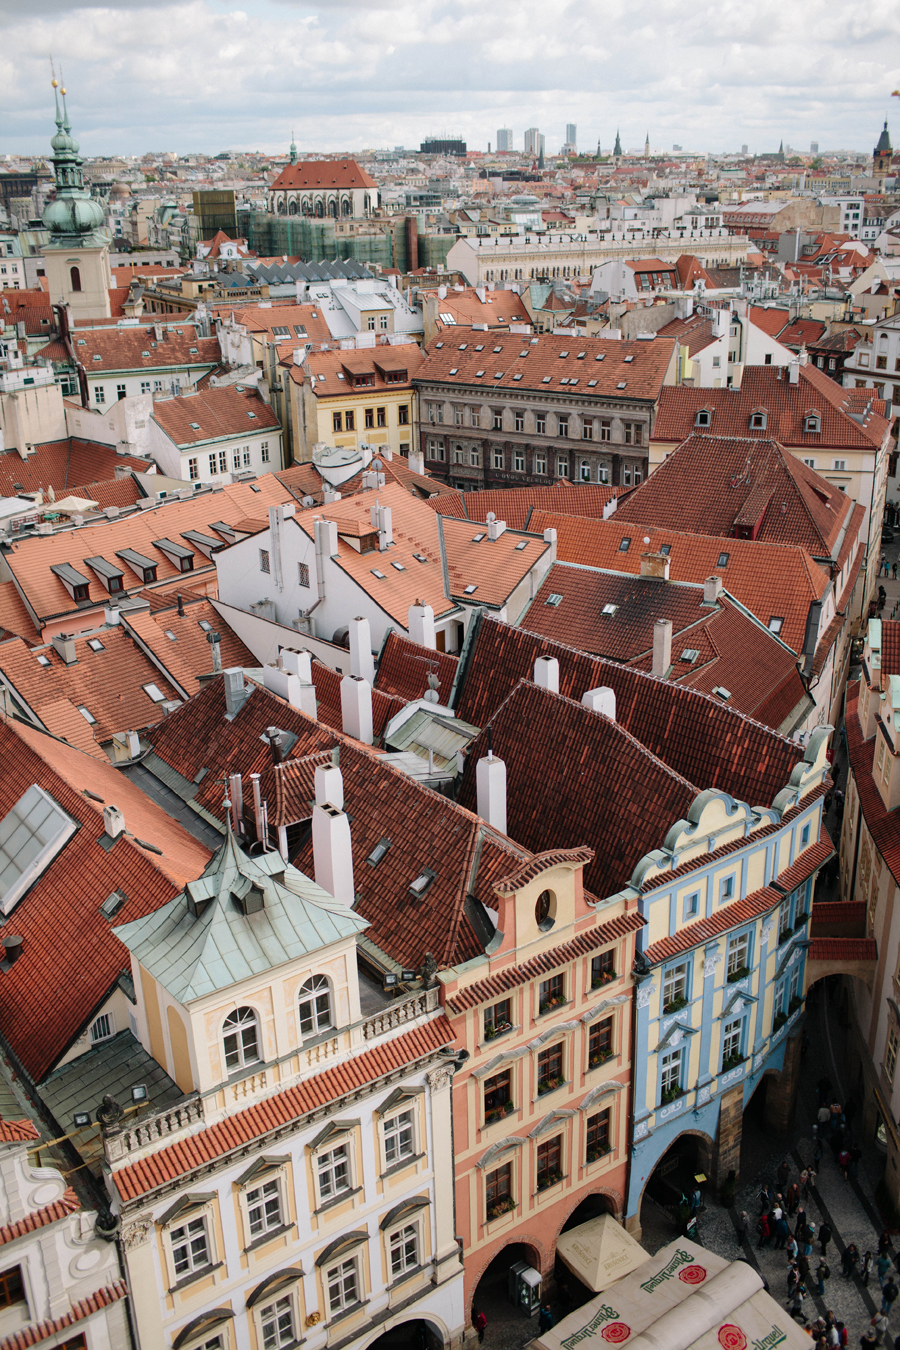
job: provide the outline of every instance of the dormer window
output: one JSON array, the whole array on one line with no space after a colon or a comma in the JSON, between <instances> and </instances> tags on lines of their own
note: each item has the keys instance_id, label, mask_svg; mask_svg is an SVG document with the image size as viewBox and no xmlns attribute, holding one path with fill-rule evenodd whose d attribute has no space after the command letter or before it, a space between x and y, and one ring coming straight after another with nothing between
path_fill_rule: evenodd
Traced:
<instances>
[{"instance_id":1,"label":"dormer window","mask_svg":"<svg viewBox=\"0 0 900 1350\"><path fill-rule=\"evenodd\" d=\"M695 419L695 426L700 427L709 427L711 423L711 412L707 409L702 409L697 412Z\"/></svg>"},{"instance_id":2,"label":"dormer window","mask_svg":"<svg viewBox=\"0 0 900 1350\"><path fill-rule=\"evenodd\" d=\"M811 433L820 433L821 429L821 417L818 411L811 410L804 415L804 432Z\"/></svg>"},{"instance_id":3,"label":"dormer window","mask_svg":"<svg viewBox=\"0 0 900 1350\"><path fill-rule=\"evenodd\" d=\"M259 1021L256 1013L252 1008L244 1006L238 1008L227 1017L223 1026L223 1041L226 1069L230 1073L260 1060L259 1039Z\"/></svg>"},{"instance_id":4,"label":"dormer window","mask_svg":"<svg viewBox=\"0 0 900 1350\"><path fill-rule=\"evenodd\" d=\"M298 994L298 1011L301 1036L306 1037L334 1027L332 1008L331 986L329 980L324 975L315 975L303 984Z\"/></svg>"},{"instance_id":5,"label":"dormer window","mask_svg":"<svg viewBox=\"0 0 900 1350\"><path fill-rule=\"evenodd\" d=\"M767 428L767 411L763 409L756 409L751 413L750 423L751 429L763 430Z\"/></svg>"}]
</instances>

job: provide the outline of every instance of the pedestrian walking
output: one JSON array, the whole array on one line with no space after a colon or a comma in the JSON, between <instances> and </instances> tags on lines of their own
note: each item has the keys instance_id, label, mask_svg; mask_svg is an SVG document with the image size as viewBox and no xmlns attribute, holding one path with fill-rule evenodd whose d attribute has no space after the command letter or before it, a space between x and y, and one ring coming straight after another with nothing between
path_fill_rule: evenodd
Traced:
<instances>
[{"instance_id":1,"label":"pedestrian walking","mask_svg":"<svg viewBox=\"0 0 900 1350\"><path fill-rule=\"evenodd\" d=\"M790 1297L795 1288L801 1281L795 1260L791 1260L787 1270L787 1292Z\"/></svg>"},{"instance_id":2,"label":"pedestrian walking","mask_svg":"<svg viewBox=\"0 0 900 1350\"><path fill-rule=\"evenodd\" d=\"M889 1250L892 1244L891 1234L886 1230L883 1230L879 1238L878 1246L879 1256Z\"/></svg>"},{"instance_id":3,"label":"pedestrian walking","mask_svg":"<svg viewBox=\"0 0 900 1350\"><path fill-rule=\"evenodd\" d=\"M775 1223L775 1236L774 1247L777 1249L784 1249L786 1245L789 1235L789 1231L787 1223L782 1212L782 1217L777 1219Z\"/></svg>"},{"instance_id":4,"label":"pedestrian walking","mask_svg":"<svg viewBox=\"0 0 900 1350\"><path fill-rule=\"evenodd\" d=\"M868 1287L871 1274L874 1267L874 1258L871 1250L867 1250L864 1255L861 1267L861 1276L864 1287Z\"/></svg>"},{"instance_id":5,"label":"pedestrian walking","mask_svg":"<svg viewBox=\"0 0 900 1350\"><path fill-rule=\"evenodd\" d=\"M764 1212L760 1217L757 1224L757 1230L759 1237L758 1248L760 1249L768 1243L772 1235L768 1214Z\"/></svg>"},{"instance_id":6,"label":"pedestrian walking","mask_svg":"<svg viewBox=\"0 0 900 1350\"><path fill-rule=\"evenodd\" d=\"M859 1254L858 1249L855 1244L851 1242L847 1246L842 1254L841 1261L843 1273L845 1278L851 1278L856 1272L859 1259Z\"/></svg>"},{"instance_id":7,"label":"pedestrian walking","mask_svg":"<svg viewBox=\"0 0 900 1350\"><path fill-rule=\"evenodd\" d=\"M693 1191L690 1198L690 1210L692 1215L698 1214L700 1210L702 1201L702 1194L698 1185Z\"/></svg>"},{"instance_id":8,"label":"pedestrian walking","mask_svg":"<svg viewBox=\"0 0 900 1350\"><path fill-rule=\"evenodd\" d=\"M758 1195L758 1201L760 1208L760 1214L767 1213L771 1205L771 1199L769 1187L764 1184Z\"/></svg>"},{"instance_id":9,"label":"pedestrian walking","mask_svg":"<svg viewBox=\"0 0 900 1350\"><path fill-rule=\"evenodd\" d=\"M883 1288L885 1282L892 1267L892 1262L886 1251L880 1250L875 1262L875 1268L880 1287Z\"/></svg>"},{"instance_id":10,"label":"pedestrian walking","mask_svg":"<svg viewBox=\"0 0 900 1350\"><path fill-rule=\"evenodd\" d=\"M830 1226L827 1222L823 1222L819 1227L818 1234L823 1256L827 1256L827 1247L833 1236L832 1230Z\"/></svg>"},{"instance_id":11,"label":"pedestrian walking","mask_svg":"<svg viewBox=\"0 0 900 1350\"><path fill-rule=\"evenodd\" d=\"M878 1343L876 1333L874 1328L871 1325L863 1334L860 1340L860 1344L861 1350L870 1350L870 1347L875 1347Z\"/></svg>"},{"instance_id":12,"label":"pedestrian walking","mask_svg":"<svg viewBox=\"0 0 900 1350\"><path fill-rule=\"evenodd\" d=\"M797 1259L797 1268L803 1283L809 1286L810 1276L810 1270L808 1258L801 1252Z\"/></svg>"},{"instance_id":13,"label":"pedestrian walking","mask_svg":"<svg viewBox=\"0 0 900 1350\"><path fill-rule=\"evenodd\" d=\"M742 1211L739 1217L736 1229L736 1239L739 1245L745 1241L749 1242L750 1228L750 1223L748 1215L746 1211Z\"/></svg>"},{"instance_id":14,"label":"pedestrian walking","mask_svg":"<svg viewBox=\"0 0 900 1350\"><path fill-rule=\"evenodd\" d=\"M900 1290L891 1276L886 1281L882 1288L882 1311L885 1315L889 1315L893 1304L900 1293Z\"/></svg>"},{"instance_id":15,"label":"pedestrian walking","mask_svg":"<svg viewBox=\"0 0 900 1350\"><path fill-rule=\"evenodd\" d=\"M548 1303L544 1302L540 1307L538 1324L540 1333L548 1331L555 1325L555 1319L551 1309Z\"/></svg>"},{"instance_id":16,"label":"pedestrian walking","mask_svg":"<svg viewBox=\"0 0 900 1350\"><path fill-rule=\"evenodd\" d=\"M849 1175L849 1170L851 1163L851 1153L845 1146L838 1155L838 1165L845 1180L847 1180Z\"/></svg>"},{"instance_id":17,"label":"pedestrian walking","mask_svg":"<svg viewBox=\"0 0 900 1350\"><path fill-rule=\"evenodd\" d=\"M830 1278L830 1269L824 1256L821 1256L816 1267L814 1278L816 1282L816 1291L819 1297L823 1297L825 1290L825 1281Z\"/></svg>"},{"instance_id":18,"label":"pedestrian walking","mask_svg":"<svg viewBox=\"0 0 900 1350\"><path fill-rule=\"evenodd\" d=\"M794 1261L795 1262L799 1254L799 1247L795 1237L790 1235L789 1238L786 1249L789 1260Z\"/></svg>"},{"instance_id":19,"label":"pedestrian walking","mask_svg":"<svg viewBox=\"0 0 900 1350\"><path fill-rule=\"evenodd\" d=\"M806 1296L806 1289L802 1283L798 1283L792 1294L788 1304L791 1316L796 1320L802 1319L802 1313L803 1303Z\"/></svg>"},{"instance_id":20,"label":"pedestrian walking","mask_svg":"<svg viewBox=\"0 0 900 1350\"><path fill-rule=\"evenodd\" d=\"M790 1166L786 1160L783 1160L778 1167L776 1176L779 1192L784 1193L791 1171Z\"/></svg>"},{"instance_id":21,"label":"pedestrian walking","mask_svg":"<svg viewBox=\"0 0 900 1350\"><path fill-rule=\"evenodd\" d=\"M479 1342L483 1344L487 1322L485 1314L481 1310L473 1311L472 1324L477 1333Z\"/></svg>"},{"instance_id":22,"label":"pedestrian walking","mask_svg":"<svg viewBox=\"0 0 900 1350\"><path fill-rule=\"evenodd\" d=\"M800 1173L799 1178L799 1184L801 1200L808 1198L809 1172L809 1168L803 1168Z\"/></svg>"},{"instance_id":23,"label":"pedestrian walking","mask_svg":"<svg viewBox=\"0 0 900 1350\"><path fill-rule=\"evenodd\" d=\"M785 1196L785 1201L788 1212L792 1217L796 1212L800 1203L800 1186L798 1181L792 1181L787 1188Z\"/></svg>"},{"instance_id":24,"label":"pedestrian walking","mask_svg":"<svg viewBox=\"0 0 900 1350\"><path fill-rule=\"evenodd\" d=\"M892 570L892 575L895 582L897 578L898 567L898 563L896 560L891 564Z\"/></svg>"},{"instance_id":25,"label":"pedestrian walking","mask_svg":"<svg viewBox=\"0 0 900 1350\"><path fill-rule=\"evenodd\" d=\"M807 1170L808 1177L807 1186L807 1198L816 1185L817 1173L814 1167L810 1166Z\"/></svg>"},{"instance_id":26,"label":"pedestrian walking","mask_svg":"<svg viewBox=\"0 0 900 1350\"><path fill-rule=\"evenodd\" d=\"M875 1344L879 1346L883 1343L883 1339L888 1325L888 1319L887 1315L881 1312L877 1312L871 1320L871 1326L875 1332Z\"/></svg>"},{"instance_id":27,"label":"pedestrian walking","mask_svg":"<svg viewBox=\"0 0 900 1350\"><path fill-rule=\"evenodd\" d=\"M794 1232L798 1239L798 1241L802 1241L806 1235L807 1223L807 1213L804 1206L801 1204L796 1211L795 1218Z\"/></svg>"}]
</instances>

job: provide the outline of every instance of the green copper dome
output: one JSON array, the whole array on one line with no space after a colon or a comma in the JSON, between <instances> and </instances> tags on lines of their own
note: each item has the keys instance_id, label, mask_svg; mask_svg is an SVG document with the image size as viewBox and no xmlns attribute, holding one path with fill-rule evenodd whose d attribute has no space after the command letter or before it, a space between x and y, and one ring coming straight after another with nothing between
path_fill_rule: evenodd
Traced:
<instances>
[{"instance_id":1,"label":"green copper dome","mask_svg":"<svg viewBox=\"0 0 900 1350\"><path fill-rule=\"evenodd\" d=\"M42 219L51 236L49 247L71 248L80 246L99 247L110 242L110 233L104 226L104 211L100 203L93 198L84 184L78 143L72 135L65 102L65 89L61 109L54 79L57 130L51 141L56 188L55 196L45 208Z\"/></svg>"}]
</instances>

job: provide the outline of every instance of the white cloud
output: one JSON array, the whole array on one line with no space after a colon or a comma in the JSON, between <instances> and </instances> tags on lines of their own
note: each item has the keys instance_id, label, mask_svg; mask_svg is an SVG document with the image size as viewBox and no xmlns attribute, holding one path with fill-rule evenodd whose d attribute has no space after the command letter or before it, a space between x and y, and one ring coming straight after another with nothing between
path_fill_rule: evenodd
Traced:
<instances>
[{"instance_id":1,"label":"white cloud","mask_svg":"<svg viewBox=\"0 0 900 1350\"><path fill-rule=\"evenodd\" d=\"M358 149L368 145L418 144L423 135L444 129L461 132L473 148L484 148L501 124L514 126L519 146L526 126L540 125L553 151L564 139L565 122L576 121L582 146L610 145L619 126L626 145L641 145L648 129L654 146L678 143L696 149L771 148L782 138L802 148L813 137L824 146L871 148L900 77L900 9L893 0L851 3L700 0L691 7L664 0L391 0L261 0L233 10L222 0L183 0L151 7L138 3L74 8L60 0L35 0L25 15L18 0L0 0L4 36L0 50L0 151L44 152L52 126L47 56L52 52L63 60L75 130L86 153L135 153L150 149L281 148L294 125L301 149Z\"/></svg>"}]
</instances>

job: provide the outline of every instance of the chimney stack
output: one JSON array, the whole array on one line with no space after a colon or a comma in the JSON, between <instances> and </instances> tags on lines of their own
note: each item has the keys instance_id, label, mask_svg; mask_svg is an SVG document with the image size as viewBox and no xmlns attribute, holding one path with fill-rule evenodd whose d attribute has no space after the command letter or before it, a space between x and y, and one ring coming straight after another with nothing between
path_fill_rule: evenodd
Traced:
<instances>
[{"instance_id":1,"label":"chimney stack","mask_svg":"<svg viewBox=\"0 0 900 1350\"><path fill-rule=\"evenodd\" d=\"M373 724L372 687L364 678L350 674L343 677L340 684L342 727L345 734L370 745L374 741Z\"/></svg>"},{"instance_id":2,"label":"chimney stack","mask_svg":"<svg viewBox=\"0 0 900 1350\"><path fill-rule=\"evenodd\" d=\"M343 809L343 785L341 772L337 765L318 767L315 773L315 802L312 827L315 881L341 903L351 909L355 899L351 839L349 821Z\"/></svg>"},{"instance_id":3,"label":"chimney stack","mask_svg":"<svg viewBox=\"0 0 900 1350\"><path fill-rule=\"evenodd\" d=\"M277 765L283 761L283 753L281 739L281 732L279 728L275 726L269 726L266 730L265 735L270 747L273 763Z\"/></svg>"},{"instance_id":4,"label":"chimney stack","mask_svg":"<svg viewBox=\"0 0 900 1350\"><path fill-rule=\"evenodd\" d=\"M349 628L349 635L351 674L361 678L373 685L375 676L374 661L371 646L371 635L369 621L363 616L352 619Z\"/></svg>"},{"instance_id":5,"label":"chimney stack","mask_svg":"<svg viewBox=\"0 0 900 1350\"><path fill-rule=\"evenodd\" d=\"M482 819L502 833L507 833L506 765L504 761L494 756L490 749L487 756L480 758L476 767L477 812Z\"/></svg>"},{"instance_id":6,"label":"chimney stack","mask_svg":"<svg viewBox=\"0 0 900 1350\"><path fill-rule=\"evenodd\" d=\"M222 669L221 662L221 654L220 645L221 637L219 633L211 630L206 632L206 639L210 645L212 661L213 673L220 674Z\"/></svg>"},{"instance_id":7,"label":"chimney stack","mask_svg":"<svg viewBox=\"0 0 900 1350\"><path fill-rule=\"evenodd\" d=\"M421 599L417 599L414 605L410 606L408 610L408 630L411 641L431 650L436 650L436 641L434 621L434 612L432 607L423 603Z\"/></svg>"},{"instance_id":8,"label":"chimney stack","mask_svg":"<svg viewBox=\"0 0 900 1350\"><path fill-rule=\"evenodd\" d=\"M108 627L120 626L120 611L119 606L109 606L104 609L104 621Z\"/></svg>"},{"instance_id":9,"label":"chimney stack","mask_svg":"<svg viewBox=\"0 0 900 1350\"><path fill-rule=\"evenodd\" d=\"M642 578L651 578L669 581L670 560L668 556L661 553L646 552L640 556L640 574Z\"/></svg>"},{"instance_id":10,"label":"chimney stack","mask_svg":"<svg viewBox=\"0 0 900 1350\"><path fill-rule=\"evenodd\" d=\"M714 575L704 579L704 590L703 603L707 605L715 604L722 592L723 588L723 580L719 575Z\"/></svg>"},{"instance_id":11,"label":"chimney stack","mask_svg":"<svg viewBox=\"0 0 900 1350\"><path fill-rule=\"evenodd\" d=\"M615 691L609 687L599 687L586 691L582 696L581 702L590 709L607 717L612 721L616 721L616 700Z\"/></svg>"},{"instance_id":12,"label":"chimney stack","mask_svg":"<svg viewBox=\"0 0 900 1350\"><path fill-rule=\"evenodd\" d=\"M245 684L243 668L229 668L224 671L224 681L226 708L226 716L230 721L237 715L250 693Z\"/></svg>"},{"instance_id":13,"label":"chimney stack","mask_svg":"<svg viewBox=\"0 0 900 1350\"><path fill-rule=\"evenodd\" d=\"M672 621L667 619L659 619L654 623L653 632L653 642L652 675L660 677L664 677L671 665Z\"/></svg>"},{"instance_id":14,"label":"chimney stack","mask_svg":"<svg viewBox=\"0 0 900 1350\"><path fill-rule=\"evenodd\" d=\"M799 384L799 368L800 364L799 360L795 359L788 364L788 379L790 384L795 385Z\"/></svg>"},{"instance_id":15,"label":"chimney stack","mask_svg":"<svg viewBox=\"0 0 900 1350\"><path fill-rule=\"evenodd\" d=\"M559 664L557 658L542 656L536 659L534 665L534 683L540 687L548 689L555 693L559 693Z\"/></svg>"},{"instance_id":16,"label":"chimney stack","mask_svg":"<svg viewBox=\"0 0 900 1350\"><path fill-rule=\"evenodd\" d=\"M489 512L487 516L488 536L488 541L496 541L506 530L506 522L496 518L495 513Z\"/></svg>"},{"instance_id":17,"label":"chimney stack","mask_svg":"<svg viewBox=\"0 0 900 1350\"><path fill-rule=\"evenodd\" d=\"M114 839L122 835L125 829L125 825L123 813L113 803L103 807L104 830L107 836Z\"/></svg>"},{"instance_id":18,"label":"chimney stack","mask_svg":"<svg viewBox=\"0 0 900 1350\"><path fill-rule=\"evenodd\" d=\"M241 773L234 773L229 775L228 785L231 802L232 822L232 828L235 833L241 832L243 821L243 800L242 777Z\"/></svg>"},{"instance_id":19,"label":"chimney stack","mask_svg":"<svg viewBox=\"0 0 900 1350\"><path fill-rule=\"evenodd\" d=\"M179 593L177 596L177 613L179 617L185 617L185 612L184 603L182 595Z\"/></svg>"},{"instance_id":20,"label":"chimney stack","mask_svg":"<svg viewBox=\"0 0 900 1350\"><path fill-rule=\"evenodd\" d=\"M54 648L62 660L64 664L69 665L77 662L77 656L75 642L73 637L63 634L58 634L51 639Z\"/></svg>"}]
</instances>

